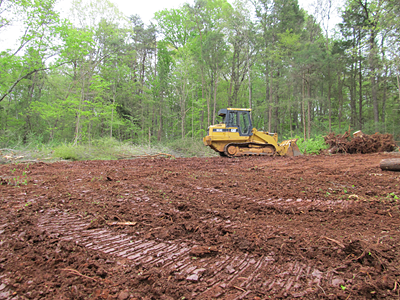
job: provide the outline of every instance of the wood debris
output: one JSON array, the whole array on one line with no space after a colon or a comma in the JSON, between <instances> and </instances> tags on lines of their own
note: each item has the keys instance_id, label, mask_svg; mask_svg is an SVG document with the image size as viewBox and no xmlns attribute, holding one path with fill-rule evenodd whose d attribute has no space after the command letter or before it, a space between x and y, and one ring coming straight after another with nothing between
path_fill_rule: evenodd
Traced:
<instances>
[{"instance_id":1,"label":"wood debris","mask_svg":"<svg viewBox=\"0 0 400 300\"><path fill-rule=\"evenodd\" d=\"M137 222L133 222L127 221L129 222L108 222L107 225L112 226L134 226L138 223Z\"/></svg>"},{"instance_id":2,"label":"wood debris","mask_svg":"<svg viewBox=\"0 0 400 300\"><path fill-rule=\"evenodd\" d=\"M118 159L122 159L139 158L158 158L165 157L174 158L176 157L170 154L164 153L156 153L158 154L153 154L135 155L119 155Z\"/></svg>"},{"instance_id":3,"label":"wood debris","mask_svg":"<svg viewBox=\"0 0 400 300\"><path fill-rule=\"evenodd\" d=\"M380 163L380 168L383 170L400 171L400 158L393 158L391 159L383 159Z\"/></svg>"},{"instance_id":4,"label":"wood debris","mask_svg":"<svg viewBox=\"0 0 400 300\"><path fill-rule=\"evenodd\" d=\"M97 282L97 280L91 277L84 275L78 271L73 269L67 268L63 269L60 270L64 271L67 271L82 277L93 280L93 281Z\"/></svg>"},{"instance_id":5,"label":"wood debris","mask_svg":"<svg viewBox=\"0 0 400 300\"><path fill-rule=\"evenodd\" d=\"M394 151L398 148L391 134L384 134L376 133L371 135L367 135L359 132L356 132L351 139L350 130L341 135L337 135L333 132L324 137L325 143L330 146L329 153L347 153L351 154L362 153L360 154L383 152L387 151L388 152Z\"/></svg>"},{"instance_id":6,"label":"wood debris","mask_svg":"<svg viewBox=\"0 0 400 300\"><path fill-rule=\"evenodd\" d=\"M342 248L345 248L345 246L340 242L334 239L326 237L327 236L322 237L330 241L335 243Z\"/></svg>"}]
</instances>

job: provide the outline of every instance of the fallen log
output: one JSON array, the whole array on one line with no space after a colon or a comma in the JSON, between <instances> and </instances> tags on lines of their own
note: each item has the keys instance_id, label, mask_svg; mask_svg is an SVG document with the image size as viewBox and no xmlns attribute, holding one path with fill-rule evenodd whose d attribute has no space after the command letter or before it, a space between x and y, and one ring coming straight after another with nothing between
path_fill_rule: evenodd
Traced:
<instances>
[{"instance_id":1,"label":"fallen log","mask_svg":"<svg viewBox=\"0 0 400 300\"><path fill-rule=\"evenodd\" d=\"M170 154L164 153L157 153L159 154L154 154L136 155L120 155L116 158L119 159L123 159L140 158L154 158L167 157L175 159L175 156Z\"/></svg>"},{"instance_id":2,"label":"fallen log","mask_svg":"<svg viewBox=\"0 0 400 300\"><path fill-rule=\"evenodd\" d=\"M383 159L380 163L380 167L382 170L399 171L400 171L400 158L392 158L388 159Z\"/></svg>"}]
</instances>

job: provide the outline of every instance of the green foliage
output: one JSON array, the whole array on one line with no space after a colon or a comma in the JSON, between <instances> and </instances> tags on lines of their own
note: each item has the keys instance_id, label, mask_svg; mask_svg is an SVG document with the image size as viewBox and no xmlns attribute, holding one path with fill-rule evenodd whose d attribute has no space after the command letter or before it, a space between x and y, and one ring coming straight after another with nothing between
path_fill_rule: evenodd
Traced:
<instances>
[{"instance_id":1,"label":"green foliage","mask_svg":"<svg viewBox=\"0 0 400 300\"><path fill-rule=\"evenodd\" d=\"M39 0L35 1L16 1L13 8L15 9L14 13L19 14L24 28L24 34L19 40L17 49L10 49L0 52L0 103L14 91L17 86L24 81L29 79L40 71L50 68L46 63L49 58L57 54L60 48L60 45L57 40L57 33L60 23L59 14L54 10L55 0ZM0 11L0 30L3 29L3 25L10 25L7 20L2 18L1 13L7 10L7 4L5 9Z\"/></svg>"},{"instance_id":2,"label":"green foliage","mask_svg":"<svg viewBox=\"0 0 400 300\"><path fill-rule=\"evenodd\" d=\"M387 196L387 198L394 199L395 201L399 200L399 196L395 194L397 193L393 192L391 194L390 192Z\"/></svg>"},{"instance_id":3,"label":"green foliage","mask_svg":"<svg viewBox=\"0 0 400 300\"><path fill-rule=\"evenodd\" d=\"M178 139L170 142L162 143L156 143L152 145L140 144L134 145L127 142L122 143L113 138L102 138L93 141L89 144L73 145L75 144L63 144L55 147L54 150L53 157L76 161L77 160L91 160L98 159L102 160L128 158L133 158L141 156L152 155L163 153L172 155L176 157L201 157L216 156L215 152L204 146L200 139L196 139L194 140L190 138Z\"/></svg>"},{"instance_id":4,"label":"green foliage","mask_svg":"<svg viewBox=\"0 0 400 300\"><path fill-rule=\"evenodd\" d=\"M69 160L76 160L109 159L132 158L163 153L172 155L176 157L199 157L216 156L215 152L204 146L200 139L196 139L194 140L190 138L178 139L170 142L162 143L156 143L151 145L141 144L134 145L127 142L122 143L113 138L103 138L94 140L89 144L73 145L75 144L63 144L55 147L54 150L53 157Z\"/></svg>"},{"instance_id":5,"label":"green foliage","mask_svg":"<svg viewBox=\"0 0 400 300\"><path fill-rule=\"evenodd\" d=\"M365 8L357 1L347 1L343 7L342 23L337 36L330 38L327 30L319 25L327 23L323 15L310 15L299 7L297 0L256 0L248 7L244 1L237 1L232 5L225 0L204 0L157 12L155 16L156 24L145 25L139 16L125 17L110 0L73 1L71 19L61 20L55 6L56 0L5 0L1 6L0 17L0 35L18 19L25 29L15 49L0 49L0 147L30 148L57 145L58 156L70 159L115 158L117 152L139 153L143 146L134 149L129 143L137 143L175 152L183 156L202 156L213 155L200 144L208 126L215 122L217 110L231 106L251 107L254 128L278 133L280 137L305 134L309 139L298 141L301 151L314 154L325 148L321 135L330 131L342 133L350 127L371 134L375 132L392 133L395 140L400 140L399 69L400 5L392 1L366 1ZM105 142L109 136L106 149L101 149L96 141Z\"/></svg>"},{"instance_id":6,"label":"green foliage","mask_svg":"<svg viewBox=\"0 0 400 300\"><path fill-rule=\"evenodd\" d=\"M71 144L63 144L63 145L56 147L53 154L56 157L62 158L63 159L76 161L82 159L83 159L85 151L85 147L81 146L75 146Z\"/></svg>"},{"instance_id":7,"label":"green foliage","mask_svg":"<svg viewBox=\"0 0 400 300\"><path fill-rule=\"evenodd\" d=\"M83 144L75 145L72 143L67 144L63 144L54 148L54 152L53 156L68 160L86 160L101 159L99 160L117 159L121 153L121 143L113 138L106 137L99 139L94 140L89 144Z\"/></svg>"},{"instance_id":8,"label":"green foliage","mask_svg":"<svg viewBox=\"0 0 400 300\"><path fill-rule=\"evenodd\" d=\"M178 157L204 157L217 156L216 152L205 146L204 145L201 139L198 138L194 139L186 137L185 138L172 140L173 141L167 141L165 144L166 147L171 150L171 154L172 154Z\"/></svg>"},{"instance_id":9,"label":"green foliage","mask_svg":"<svg viewBox=\"0 0 400 300\"><path fill-rule=\"evenodd\" d=\"M302 153L307 154L320 154L321 151L330 147L326 144L323 136L317 136L315 137L310 139L304 140L304 138L296 137L297 138L298 138L297 144Z\"/></svg>"}]
</instances>

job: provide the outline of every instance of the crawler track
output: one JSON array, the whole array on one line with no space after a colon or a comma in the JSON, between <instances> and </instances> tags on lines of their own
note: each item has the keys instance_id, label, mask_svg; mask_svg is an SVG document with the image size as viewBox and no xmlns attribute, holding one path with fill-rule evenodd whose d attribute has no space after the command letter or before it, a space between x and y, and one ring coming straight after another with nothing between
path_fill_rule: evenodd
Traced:
<instances>
[{"instance_id":1,"label":"crawler track","mask_svg":"<svg viewBox=\"0 0 400 300\"><path fill-rule=\"evenodd\" d=\"M314 267L308 266L298 261L291 261L284 264L275 265L276 258L275 254L260 257L246 253L239 255L219 255L211 257L193 259L190 253L190 248L187 243L176 241L160 241L136 239L124 234L118 234L106 228L96 229L87 229L91 225L78 217L54 209L40 219L38 226L52 235L66 241L70 241L93 250L102 252L107 255L119 257L129 260L131 265L140 266L145 269L156 267L167 273L184 278L188 281L200 283L192 296L198 299L209 299L213 298L228 299L242 299L248 295L256 293L260 289L281 294L285 296L302 297L316 290L323 279L330 284L343 280L338 277L334 277L331 273L323 273Z\"/></svg>"},{"instance_id":2,"label":"crawler track","mask_svg":"<svg viewBox=\"0 0 400 300\"><path fill-rule=\"evenodd\" d=\"M276 154L276 150L274 145L269 144L265 144L253 143L247 142L249 143L231 143L227 144L224 148L224 156L230 157L251 156L273 156Z\"/></svg>"}]
</instances>

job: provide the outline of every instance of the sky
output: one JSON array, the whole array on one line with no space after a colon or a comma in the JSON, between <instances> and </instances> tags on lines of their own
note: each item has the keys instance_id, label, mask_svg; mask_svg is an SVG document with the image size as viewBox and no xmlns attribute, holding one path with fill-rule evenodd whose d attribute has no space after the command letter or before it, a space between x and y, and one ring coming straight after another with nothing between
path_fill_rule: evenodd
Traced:
<instances>
[{"instance_id":1,"label":"sky","mask_svg":"<svg viewBox=\"0 0 400 300\"><path fill-rule=\"evenodd\" d=\"M192 3L193 0L186 1L184 0L109 0L116 5L125 16L129 16L137 14L141 17L145 24L149 24L153 17L155 12L165 9L179 8L183 4L187 2ZM5 31L7 32L2 31L0 37L0 51L10 48L14 48L13 46L16 42L16 37L20 36L21 26L14 26ZM72 0L58 0L57 8L61 13L61 17L66 18L71 7ZM314 11L312 4L317 1L322 1L320 0L298 0L301 8L303 8L312 14ZM330 27L332 28L334 24L340 21L335 8L334 10ZM339 3L344 0L333 0L334 2ZM233 4L234 0L228 0L229 3Z\"/></svg>"},{"instance_id":2,"label":"sky","mask_svg":"<svg viewBox=\"0 0 400 300\"><path fill-rule=\"evenodd\" d=\"M131 0L109 0L117 5L120 10L127 16L138 14L142 19L146 23L150 23L149 22L153 17L155 12L159 11L163 9L179 8L183 4L187 2L191 3L194 1L192 0ZM298 0L300 7L305 9L311 13L313 12L312 4L319 0ZM64 8L70 7L72 0L59 0ZM342 2L342 0L332 0L333 3L338 3ZM235 0L227 0L229 3L233 4Z\"/></svg>"},{"instance_id":3,"label":"sky","mask_svg":"<svg viewBox=\"0 0 400 300\"><path fill-rule=\"evenodd\" d=\"M131 0L110 0L115 4L116 4L121 11L127 16L138 14L147 25L153 17L155 12L159 11L163 9L179 8L183 4L187 2L191 3L194 1L192 0ZM305 9L310 12L313 10L310 5L317 0L298 0L300 7ZM64 11L67 11L71 5L72 0L58 0L62 3L61 7L63 7ZM234 0L226 0L233 5Z\"/></svg>"}]
</instances>

